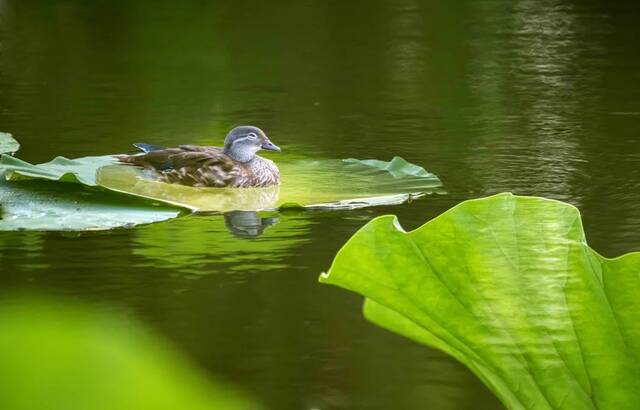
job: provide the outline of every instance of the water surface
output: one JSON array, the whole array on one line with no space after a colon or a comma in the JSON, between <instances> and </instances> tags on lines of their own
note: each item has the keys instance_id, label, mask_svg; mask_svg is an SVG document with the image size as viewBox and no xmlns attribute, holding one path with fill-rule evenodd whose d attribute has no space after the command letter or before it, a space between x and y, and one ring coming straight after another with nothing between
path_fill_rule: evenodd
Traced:
<instances>
[{"instance_id":1,"label":"water surface","mask_svg":"<svg viewBox=\"0 0 640 410\"><path fill-rule=\"evenodd\" d=\"M307 158L374 158L386 160L397 154L439 175L449 194L431 196L400 206L333 212L286 212L245 233L229 228L234 223L219 216L192 217L128 230L77 235L21 232L0 234L0 282L3 289L31 288L125 308L164 335L208 371L247 390L268 407L276 409L429 409L500 408L499 404L473 375L452 359L368 324L361 316L361 297L317 283L318 274L328 267L336 251L359 227L375 216L394 212L406 229L414 228L463 200L505 191L561 199L581 208L590 245L608 257L640 248L640 29L636 2L493 0L451 2L404 0L357 2L317 1L264 2L254 1L201 2L0 0L0 130L13 133L22 143L21 158L39 163L59 154L74 157L127 151L132 142L143 141L156 144L220 143L229 127L242 123L258 124L285 150Z\"/></svg>"}]
</instances>

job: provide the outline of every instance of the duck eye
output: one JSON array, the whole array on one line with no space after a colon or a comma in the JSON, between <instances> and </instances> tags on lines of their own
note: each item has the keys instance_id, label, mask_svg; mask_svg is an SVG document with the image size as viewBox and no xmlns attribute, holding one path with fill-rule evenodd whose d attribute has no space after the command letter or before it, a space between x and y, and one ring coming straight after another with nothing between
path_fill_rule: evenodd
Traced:
<instances>
[{"instance_id":1,"label":"duck eye","mask_svg":"<svg viewBox=\"0 0 640 410\"><path fill-rule=\"evenodd\" d=\"M252 132L248 134L247 137L250 140L256 140L258 138L256 134Z\"/></svg>"}]
</instances>

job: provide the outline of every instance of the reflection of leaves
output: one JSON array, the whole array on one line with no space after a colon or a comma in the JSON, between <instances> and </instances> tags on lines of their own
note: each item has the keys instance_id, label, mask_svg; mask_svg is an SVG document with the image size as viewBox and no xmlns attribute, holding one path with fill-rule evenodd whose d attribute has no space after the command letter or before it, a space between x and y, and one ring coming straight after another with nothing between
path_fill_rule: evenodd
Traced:
<instances>
[{"instance_id":1,"label":"reflection of leaves","mask_svg":"<svg viewBox=\"0 0 640 410\"><path fill-rule=\"evenodd\" d=\"M90 190L80 185L58 184L48 181L21 181L8 183L0 181L0 230L87 230L110 229L120 227L127 227L170 219L179 215L179 210L144 199L104 191Z\"/></svg>"},{"instance_id":2,"label":"reflection of leaves","mask_svg":"<svg viewBox=\"0 0 640 410\"><path fill-rule=\"evenodd\" d=\"M374 323L448 353L466 365L510 408L603 408L612 409L633 408L640 399L640 313L637 297L640 292L640 253L628 254L618 259L606 259L596 253L586 243L578 211L569 205L550 200L501 194L481 200L467 201L412 232L404 233L393 217L385 216L372 221L354 235L338 254L329 272L321 280L361 293L366 297L365 314Z\"/></svg>"},{"instance_id":3,"label":"reflection of leaves","mask_svg":"<svg viewBox=\"0 0 640 410\"><path fill-rule=\"evenodd\" d=\"M13 138L11 134L0 132L0 154L12 154L18 151L20 147L19 143Z\"/></svg>"},{"instance_id":4,"label":"reflection of leaves","mask_svg":"<svg viewBox=\"0 0 640 410\"><path fill-rule=\"evenodd\" d=\"M157 410L162 409L251 409L257 407L231 389L211 381L183 357L155 336L142 329L140 325L117 316L34 298L16 298L0 306L0 385L2 408L14 410L53 409Z\"/></svg>"},{"instance_id":5,"label":"reflection of leaves","mask_svg":"<svg viewBox=\"0 0 640 410\"><path fill-rule=\"evenodd\" d=\"M155 267L160 266L184 271L188 269L189 273L197 275L209 274L212 270L211 265L227 265L225 269L240 272L253 272L285 267L288 265L285 259L289 256L294 248L308 239L309 221L301 214L281 215L277 224L271 226L260 236L253 239L247 239L230 234L225 224L230 223L218 215L208 216L198 216L178 219L161 224L155 224L142 227L136 231L135 240L137 245L132 248L134 253L148 259L150 264Z\"/></svg>"}]
</instances>

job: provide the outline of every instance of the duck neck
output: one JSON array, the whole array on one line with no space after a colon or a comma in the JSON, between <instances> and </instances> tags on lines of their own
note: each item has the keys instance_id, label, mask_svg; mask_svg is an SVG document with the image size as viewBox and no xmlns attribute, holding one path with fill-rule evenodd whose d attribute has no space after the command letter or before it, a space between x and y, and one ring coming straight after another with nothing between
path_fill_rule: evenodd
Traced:
<instances>
[{"instance_id":1,"label":"duck neck","mask_svg":"<svg viewBox=\"0 0 640 410\"><path fill-rule=\"evenodd\" d=\"M224 153L233 159L239 162L243 163L247 163L252 161L256 156L256 151L249 147L232 147L224 150Z\"/></svg>"}]
</instances>

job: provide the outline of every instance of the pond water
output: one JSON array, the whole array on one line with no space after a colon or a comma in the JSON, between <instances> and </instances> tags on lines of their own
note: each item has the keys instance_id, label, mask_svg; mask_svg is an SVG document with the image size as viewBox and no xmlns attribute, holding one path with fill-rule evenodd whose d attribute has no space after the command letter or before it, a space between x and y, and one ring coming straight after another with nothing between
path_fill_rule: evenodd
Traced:
<instances>
[{"instance_id":1,"label":"pond water","mask_svg":"<svg viewBox=\"0 0 640 410\"><path fill-rule=\"evenodd\" d=\"M411 230L463 200L505 191L560 199L580 207L590 245L608 257L640 248L640 9L636 1L494 0L451 2L400 0L360 2L295 1L269 2L70 1L0 0L0 130L13 133L22 144L21 159L40 163L60 154L75 157L127 151L133 142L219 144L229 128L240 123L258 124L283 150L303 158L374 158L387 160L396 154L440 176L448 194L428 196L408 204L348 211L289 212L266 216L251 229L242 228L246 215L190 217L128 230L77 234L25 232L0 233L0 285L3 290L32 289L125 309L165 336L210 373L241 387L270 409L429 409L500 408L500 404L467 369L441 353L419 346L367 323L361 316L361 296L317 283L318 274L328 268L336 251L358 228L377 215L396 213L404 227Z\"/></svg>"}]
</instances>

